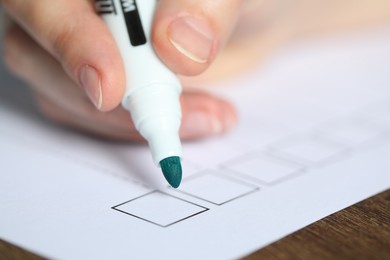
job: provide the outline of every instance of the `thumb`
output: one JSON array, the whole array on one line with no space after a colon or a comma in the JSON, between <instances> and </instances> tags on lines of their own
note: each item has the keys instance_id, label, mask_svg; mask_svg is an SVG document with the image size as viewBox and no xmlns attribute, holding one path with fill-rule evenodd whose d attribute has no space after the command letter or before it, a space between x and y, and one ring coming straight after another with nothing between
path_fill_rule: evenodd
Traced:
<instances>
[{"instance_id":1,"label":"thumb","mask_svg":"<svg viewBox=\"0 0 390 260\"><path fill-rule=\"evenodd\" d=\"M241 0L180 0L160 0L157 6L152 35L154 47L159 56L171 70L183 75L190 76L199 74L208 68L215 58L219 50L224 46L236 23L240 8Z\"/></svg>"}]
</instances>

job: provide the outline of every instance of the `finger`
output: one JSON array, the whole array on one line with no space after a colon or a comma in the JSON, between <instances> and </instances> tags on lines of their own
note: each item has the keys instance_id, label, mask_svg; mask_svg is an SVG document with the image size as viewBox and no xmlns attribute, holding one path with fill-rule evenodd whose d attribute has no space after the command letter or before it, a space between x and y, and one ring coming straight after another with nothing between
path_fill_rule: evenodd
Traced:
<instances>
[{"instance_id":1,"label":"finger","mask_svg":"<svg viewBox=\"0 0 390 260\"><path fill-rule=\"evenodd\" d=\"M111 110L119 104L124 92L125 80L123 65L119 52L113 39L106 26L96 14L92 5L92 1L82 0L42 0L38 1L32 0L2 0L3 5L6 10L43 48L54 56L61 64L70 77L83 88L95 106L99 109L103 111Z\"/></svg>"},{"instance_id":2,"label":"finger","mask_svg":"<svg viewBox=\"0 0 390 260\"><path fill-rule=\"evenodd\" d=\"M63 110L63 108L58 106L58 104L53 102L45 97L38 94L35 97L39 108L43 115L53 121L68 128L83 132L83 133L105 139L116 140L121 141L144 142L142 137L129 122L129 113L120 107L100 115L104 116L92 116L84 117L83 113L75 115L68 111ZM117 119L118 123L112 123L113 119Z\"/></svg>"},{"instance_id":3,"label":"finger","mask_svg":"<svg viewBox=\"0 0 390 260\"><path fill-rule=\"evenodd\" d=\"M84 133L106 139L122 141L146 142L133 127L129 127L128 121L129 113L121 107L119 107L112 111L102 114L103 116L82 117L84 116L76 115L64 110L55 103L45 97L40 95L36 95L36 99L41 112L48 118L57 123L72 129L84 132ZM221 133L231 127L236 120L234 110L230 104L222 100L219 100L203 93L186 93L182 95L183 118L180 133L181 140L192 140L206 137ZM116 124L110 124L114 119L118 121Z\"/></svg>"},{"instance_id":4,"label":"finger","mask_svg":"<svg viewBox=\"0 0 390 260\"><path fill-rule=\"evenodd\" d=\"M230 103L226 101L202 92L189 92L184 94L181 96L182 118L182 122L180 130L180 136L184 139L194 139L207 137L220 134L232 128L237 123L237 115L234 108Z\"/></svg>"},{"instance_id":5,"label":"finger","mask_svg":"<svg viewBox=\"0 0 390 260\"><path fill-rule=\"evenodd\" d=\"M65 113L67 113L73 117L82 118L86 120L89 118L115 128L121 128L127 131L134 129L130 117L124 109L121 113L116 113L116 117L112 118L109 113L103 113L95 109L91 102L89 102L86 96L64 72L58 62L44 50L18 26L14 24L6 33L4 41L3 54L5 62L12 72L26 81L40 96L49 100ZM120 120L116 119L120 116Z\"/></svg>"},{"instance_id":6,"label":"finger","mask_svg":"<svg viewBox=\"0 0 390 260\"><path fill-rule=\"evenodd\" d=\"M129 113L120 106L112 111L104 113L97 111L63 71L57 61L48 54L19 28L14 26L6 35L4 47L4 53L5 61L12 71L30 83L37 93L37 100L42 113L47 117L61 124L98 136L112 139L138 141L142 140L131 121ZM233 107L227 102L203 93L193 92L182 94L181 101L183 118L180 134L183 139L194 139L222 133L234 125L237 119Z\"/></svg>"},{"instance_id":7,"label":"finger","mask_svg":"<svg viewBox=\"0 0 390 260\"><path fill-rule=\"evenodd\" d=\"M235 25L242 0L183 0L179 1L175 0L159 0L157 7L152 35L154 45L157 53L164 62L174 71L180 74L189 76L198 74L204 71L213 61L219 51L225 44Z\"/></svg>"}]
</instances>

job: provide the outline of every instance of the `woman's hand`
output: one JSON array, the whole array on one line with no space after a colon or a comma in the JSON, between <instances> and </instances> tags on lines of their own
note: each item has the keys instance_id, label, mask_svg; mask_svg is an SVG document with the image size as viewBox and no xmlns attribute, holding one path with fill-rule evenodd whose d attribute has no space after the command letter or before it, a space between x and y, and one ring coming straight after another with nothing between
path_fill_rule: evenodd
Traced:
<instances>
[{"instance_id":1,"label":"woman's hand","mask_svg":"<svg viewBox=\"0 0 390 260\"><path fill-rule=\"evenodd\" d=\"M4 57L12 72L29 83L36 97L40 110L47 116L55 121L99 135L120 139L128 139L132 140L140 138L131 122L129 115L119 105L125 89L125 77L123 63L113 38L100 17L95 13L93 1L85 0L8 0L2 0L6 12L14 22L8 29L5 37ZM161 59L175 72L182 75L196 75L206 70L226 43L235 25L239 13L241 0L227 1L159 0L152 35L154 47ZM183 120L180 134L184 138L195 138L220 133L232 126L236 120L234 109L226 102L202 93L186 93L182 95Z\"/></svg>"},{"instance_id":2,"label":"woman's hand","mask_svg":"<svg viewBox=\"0 0 390 260\"><path fill-rule=\"evenodd\" d=\"M125 79L123 63L111 34L99 16L95 13L93 0L1 0L4 8L12 21L5 35L4 56L6 63L12 72L30 84L41 112L54 121L104 137L129 140L139 140L140 136L136 132L127 112L119 106L125 87ZM184 86L201 84L235 74L258 62L259 58L289 39L297 36L360 26L364 24L383 22L389 20L390 1L364 0L352 4L347 0L324 0L320 1L302 0L159 0L152 33L152 41L158 55L170 69L179 74ZM220 133L230 128L237 120L233 107L229 103L203 93L188 92L184 89L182 97L183 120L180 133L182 138L197 138Z\"/></svg>"}]
</instances>

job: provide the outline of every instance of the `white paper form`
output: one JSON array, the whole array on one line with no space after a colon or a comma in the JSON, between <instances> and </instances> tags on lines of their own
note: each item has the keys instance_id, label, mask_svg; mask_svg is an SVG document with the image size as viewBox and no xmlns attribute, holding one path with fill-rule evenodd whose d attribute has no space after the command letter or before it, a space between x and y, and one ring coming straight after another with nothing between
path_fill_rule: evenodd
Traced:
<instances>
[{"instance_id":1,"label":"white paper form","mask_svg":"<svg viewBox=\"0 0 390 260\"><path fill-rule=\"evenodd\" d=\"M34 110L22 84L1 70L0 120L0 238L49 258L63 259L232 259L246 255L311 223L390 187L390 31L385 29L333 39L300 43L281 50L265 66L242 78L218 88L218 92L236 104L241 120L237 128L224 136L198 142L184 144L184 181L177 191L168 187L160 171L153 165L148 149L142 145L122 144L98 140L52 125L41 118Z\"/></svg>"}]
</instances>

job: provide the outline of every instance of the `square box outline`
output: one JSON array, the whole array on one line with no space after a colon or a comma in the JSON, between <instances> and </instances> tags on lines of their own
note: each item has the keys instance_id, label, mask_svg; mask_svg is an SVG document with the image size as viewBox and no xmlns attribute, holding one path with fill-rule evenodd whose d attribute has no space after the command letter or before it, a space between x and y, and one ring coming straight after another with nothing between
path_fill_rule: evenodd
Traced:
<instances>
[{"instance_id":1,"label":"square box outline","mask_svg":"<svg viewBox=\"0 0 390 260\"><path fill-rule=\"evenodd\" d=\"M307 167L323 167L331 164L337 161L341 160L350 154L351 154L351 148L347 145L343 143L332 140L328 140L325 136L310 134L306 136L301 134L299 135L293 135L285 138L267 147L268 153L274 157L275 157L306 166ZM292 140L299 138L305 140L310 139L334 146L340 148L340 152L337 154L329 156L319 162L314 162L293 154L286 152L282 150L285 146L285 144L291 142Z\"/></svg>"},{"instance_id":2,"label":"square box outline","mask_svg":"<svg viewBox=\"0 0 390 260\"><path fill-rule=\"evenodd\" d=\"M294 178L308 172L307 171L307 167L297 162L288 160L284 158L278 157L264 151L263 152L255 151L256 152L251 152L241 156L232 160L229 160L219 166L221 168L229 172L240 176L246 180L267 186L271 186L276 185L290 179ZM259 178L254 177L240 171L233 169L229 166L238 162L248 161L254 158L262 158L268 161L273 162L278 161L277 164L282 164L287 165L296 165L299 169L294 171L291 173L272 182L267 182Z\"/></svg>"},{"instance_id":3,"label":"square box outline","mask_svg":"<svg viewBox=\"0 0 390 260\"><path fill-rule=\"evenodd\" d=\"M217 203L198 196L193 194L189 192L183 191L179 189L175 189L175 191L192 197L209 203L214 205L221 206L228 203L240 198L244 197L260 190L260 187L253 185L254 184L244 182L244 181L233 178L217 173L210 173L210 171L216 171L211 169L205 169L207 170L203 170L199 173L192 175L187 178L183 180L183 182L190 181L193 179L200 178L206 175L209 175L216 176L223 179L227 179L230 181L235 182L242 185L252 187L250 188L254 188L248 192L245 193L225 201L221 203Z\"/></svg>"},{"instance_id":4,"label":"square box outline","mask_svg":"<svg viewBox=\"0 0 390 260\"><path fill-rule=\"evenodd\" d=\"M136 197L132 199L119 204L112 207L110 208L112 209L125 214L144 221L158 226L164 228L166 228L173 225L190 218L205 212L209 210L210 209L203 206L184 199L177 197L161 191L159 190L154 190L152 191L147 193ZM147 196L152 194L155 193L160 193L188 203L196 206L200 208L202 208L202 210L198 212L186 217L173 222L166 225L162 225L153 221L147 219L125 211L119 209L117 208L121 206L128 203Z\"/></svg>"}]
</instances>

